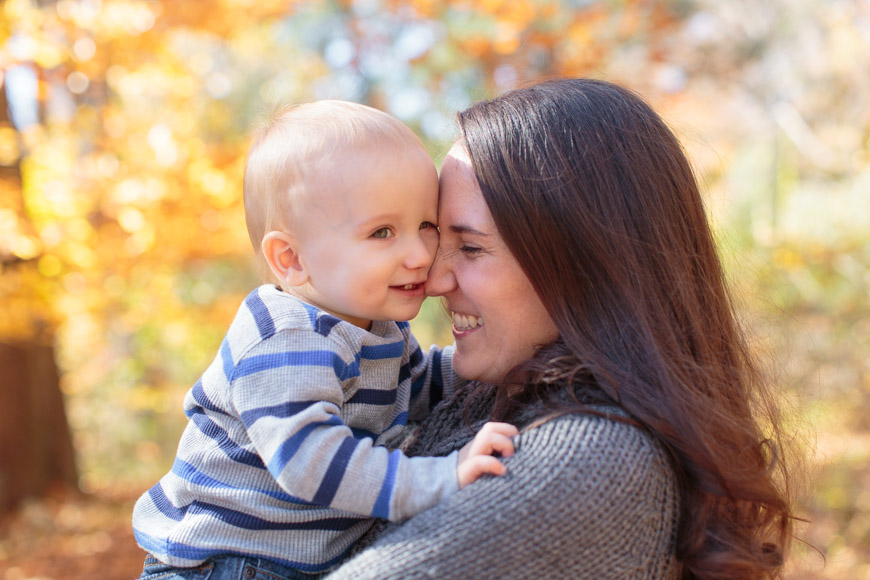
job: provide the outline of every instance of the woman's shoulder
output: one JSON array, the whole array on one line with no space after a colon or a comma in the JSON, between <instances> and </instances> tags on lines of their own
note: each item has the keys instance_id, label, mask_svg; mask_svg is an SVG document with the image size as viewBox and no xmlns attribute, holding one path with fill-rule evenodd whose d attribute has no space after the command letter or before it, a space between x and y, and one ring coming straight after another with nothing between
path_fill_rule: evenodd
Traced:
<instances>
[{"instance_id":1,"label":"woman's shoulder","mask_svg":"<svg viewBox=\"0 0 870 580\"><path fill-rule=\"evenodd\" d=\"M626 415L618 409L601 409L602 415L586 413L574 413L559 416L523 430L517 439L515 456L505 461L509 472L518 479L551 479L549 485L555 488L565 485L570 488L572 497L585 504L596 496L624 500L628 509L632 505L638 510L651 509L661 514L676 514L678 503L676 476L663 448L647 431L626 421Z\"/></svg>"},{"instance_id":2,"label":"woman's shoulder","mask_svg":"<svg viewBox=\"0 0 870 580\"><path fill-rule=\"evenodd\" d=\"M659 443L645 430L631 421L626 413L620 409L612 407L594 407L594 413L569 413L536 422L522 430L516 445L531 453L555 454L564 457L574 455L583 456L586 461L608 463L614 459L633 462L655 459L667 463L664 451Z\"/></svg>"},{"instance_id":3,"label":"woman's shoulder","mask_svg":"<svg viewBox=\"0 0 870 580\"><path fill-rule=\"evenodd\" d=\"M590 577L671 578L677 573L673 557L679 516L679 494L676 475L663 448L648 432L621 419L623 415L617 411L605 416L590 414L570 414L561 416L525 430L516 441L516 454L504 461L512 482L508 493L534 507L544 521L556 522L561 533L572 537L578 548L573 554L586 570Z\"/></svg>"}]
</instances>

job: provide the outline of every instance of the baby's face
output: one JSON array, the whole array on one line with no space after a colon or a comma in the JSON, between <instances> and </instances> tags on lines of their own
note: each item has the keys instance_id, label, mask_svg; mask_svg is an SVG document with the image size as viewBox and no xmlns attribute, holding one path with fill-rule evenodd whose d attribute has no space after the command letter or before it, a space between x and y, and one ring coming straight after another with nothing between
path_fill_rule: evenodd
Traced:
<instances>
[{"instance_id":1,"label":"baby's face","mask_svg":"<svg viewBox=\"0 0 870 580\"><path fill-rule=\"evenodd\" d=\"M439 235L437 227L438 179L433 163L422 148L373 145L369 147L336 155L321 173L321 178L310 181L309 197L298 217L299 254L311 277L307 286L294 289L302 298L341 318L367 329L372 320L408 320L416 316L425 297L423 287L438 246Z\"/></svg>"}]
</instances>

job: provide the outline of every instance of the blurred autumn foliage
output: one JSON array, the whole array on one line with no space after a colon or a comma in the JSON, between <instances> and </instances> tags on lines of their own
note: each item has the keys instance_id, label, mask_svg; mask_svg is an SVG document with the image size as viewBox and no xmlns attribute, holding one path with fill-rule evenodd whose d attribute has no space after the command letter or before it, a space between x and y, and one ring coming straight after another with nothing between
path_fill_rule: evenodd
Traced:
<instances>
[{"instance_id":1,"label":"blurred autumn foliage","mask_svg":"<svg viewBox=\"0 0 870 580\"><path fill-rule=\"evenodd\" d=\"M0 344L25 351L53 349L59 380L75 451L77 486L85 498L33 500L8 517L0 532L0 579L94 577L87 566L68 563L129 552L129 502L170 465L184 420L180 399L212 357L239 300L256 283L241 205L241 178L249 131L263 113L283 103L335 97L372 104L401 118L424 139L437 163L454 135L453 114L476 100L547 76L596 76L623 83L643 93L671 122L696 164L741 307L759 348L791 409L789 417L808 457L805 539L819 550L796 548L791 578L854 578L870 576L870 309L870 6L866 0L728 0L478 0L335 0L326 2L262 0L6 0L0 8L0 69L6 114L0 117ZM422 342L451 339L432 303L413 324ZM30 386L0 378L0 394L6 403ZM133 577L139 561L129 567L102 577ZM30 417L7 405L10 416Z\"/></svg>"}]
</instances>

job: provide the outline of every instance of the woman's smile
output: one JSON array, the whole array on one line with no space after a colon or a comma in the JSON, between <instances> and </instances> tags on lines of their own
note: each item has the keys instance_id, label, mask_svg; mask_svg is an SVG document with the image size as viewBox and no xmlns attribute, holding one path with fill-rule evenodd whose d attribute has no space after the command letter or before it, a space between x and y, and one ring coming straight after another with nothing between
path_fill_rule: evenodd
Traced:
<instances>
[{"instance_id":1,"label":"woman's smile","mask_svg":"<svg viewBox=\"0 0 870 580\"><path fill-rule=\"evenodd\" d=\"M484 325L484 318L469 314L468 315L455 312L451 312L454 334L475 330Z\"/></svg>"}]
</instances>

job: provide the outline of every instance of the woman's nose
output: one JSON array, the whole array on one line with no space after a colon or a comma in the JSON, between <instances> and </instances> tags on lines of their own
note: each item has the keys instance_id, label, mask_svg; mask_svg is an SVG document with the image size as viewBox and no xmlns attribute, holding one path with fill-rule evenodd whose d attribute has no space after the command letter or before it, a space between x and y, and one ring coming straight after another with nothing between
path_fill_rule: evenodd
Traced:
<instances>
[{"instance_id":1,"label":"woman's nose","mask_svg":"<svg viewBox=\"0 0 870 580\"><path fill-rule=\"evenodd\" d=\"M440 249L436 253L434 261L429 271L429 274L424 286L425 292L428 296L439 296L444 295L456 288L456 281L455 276L447 261L443 258L443 253Z\"/></svg>"}]
</instances>

